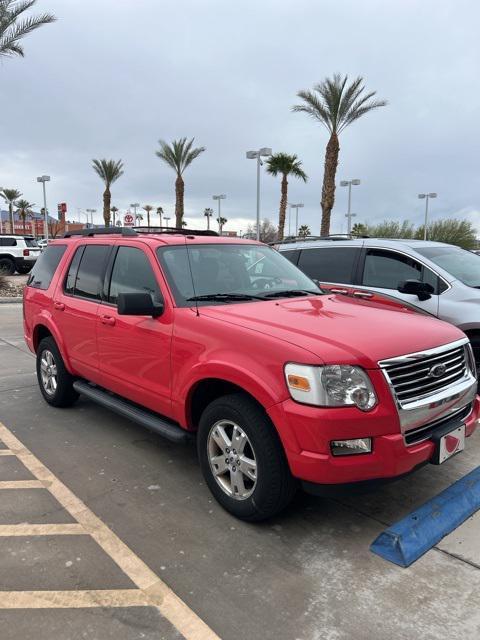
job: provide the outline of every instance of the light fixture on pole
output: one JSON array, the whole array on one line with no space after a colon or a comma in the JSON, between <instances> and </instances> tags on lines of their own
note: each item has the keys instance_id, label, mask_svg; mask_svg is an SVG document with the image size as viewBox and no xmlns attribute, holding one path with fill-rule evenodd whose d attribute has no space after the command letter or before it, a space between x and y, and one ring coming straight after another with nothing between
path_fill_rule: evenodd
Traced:
<instances>
[{"instance_id":1,"label":"light fixture on pole","mask_svg":"<svg viewBox=\"0 0 480 640\"><path fill-rule=\"evenodd\" d=\"M214 195L212 196L213 200L219 201L218 202L218 221L220 233L220 235L222 235L223 227L221 215L221 201L222 199L226 199L227 196L225 194L221 194L219 195Z\"/></svg>"},{"instance_id":2,"label":"light fixture on pole","mask_svg":"<svg viewBox=\"0 0 480 640\"><path fill-rule=\"evenodd\" d=\"M133 203L129 205L134 209L134 216L135 226L137 223L137 208L141 206L140 205L139 203Z\"/></svg>"},{"instance_id":3,"label":"light fixture on pole","mask_svg":"<svg viewBox=\"0 0 480 640\"><path fill-rule=\"evenodd\" d=\"M166 224L167 229L169 226L169 224L168 223L171 218L167 216L163 216L165 217L163 218Z\"/></svg>"},{"instance_id":4,"label":"light fixture on pole","mask_svg":"<svg viewBox=\"0 0 480 640\"><path fill-rule=\"evenodd\" d=\"M50 176L44 175L37 178L37 182L42 184L43 188L44 210L44 237L47 243L49 238L48 225L48 213L47 209L46 190L45 183L51 180Z\"/></svg>"},{"instance_id":5,"label":"light fixture on pole","mask_svg":"<svg viewBox=\"0 0 480 640\"><path fill-rule=\"evenodd\" d=\"M90 214L90 218L91 226L93 227L94 224L93 219L93 215L98 211L95 209L93 209L89 208L91 209L86 209L87 215L88 213ZM87 216L87 224L88 222L88 214Z\"/></svg>"},{"instance_id":6,"label":"light fixture on pole","mask_svg":"<svg viewBox=\"0 0 480 640\"><path fill-rule=\"evenodd\" d=\"M303 203L299 203L295 204L291 203L293 204L290 204L291 210L292 208L296 209L295 228L295 237L299 236L298 235L298 209L304 207L304 205Z\"/></svg>"},{"instance_id":7,"label":"light fixture on pole","mask_svg":"<svg viewBox=\"0 0 480 640\"><path fill-rule=\"evenodd\" d=\"M429 193L426 193L418 194L418 198L420 199L424 199L426 200L425 207L425 211L424 232L424 240L427 240L427 233L428 215L428 211L429 199L437 197L437 193L433 192Z\"/></svg>"},{"instance_id":8,"label":"light fixture on pole","mask_svg":"<svg viewBox=\"0 0 480 640\"><path fill-rule=\"evenodd\" d=\"M246 159L257 159L257 192L256 215L256 238L258 242L260 239L260 167L263 163L262 162L261 157L270 156L272 155L272 149L265 147L260 149L257 151L250 151L246 152Z\"/></svg>"},{"instance_id":9,"label":"light fixture on pole","mask_svg":"<svg viewBox=\"0 0 480 640\"><path fill-rule=\"evenodd\" d=\"M348 221L348 226L347 230L349 235L351 234L352 222L352 218L358 214L351 213L351 188L353 184L355 186L360 185L361 181L358 179L353 179L349 180L342 180L339 185L343 187L348 187L348 211L345 216Z\"/></svg>"}]
</instances>

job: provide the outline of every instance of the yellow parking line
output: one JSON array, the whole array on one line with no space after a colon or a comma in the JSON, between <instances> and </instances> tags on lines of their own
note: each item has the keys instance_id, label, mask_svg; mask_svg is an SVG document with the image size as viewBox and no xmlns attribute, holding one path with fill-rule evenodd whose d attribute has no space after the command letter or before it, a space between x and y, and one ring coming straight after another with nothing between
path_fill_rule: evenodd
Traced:
<instances>
[{"instance_id":1,"label":"yellow parking line","mask_svg":"<svg viewBox=\"0 0 480 640\"><path fill-rule=\"evenodd\" d=\"M188 640L220 640L218 636L124 543L76 496L33 455L4 425L0 422L0 438L10 450L14 451L20 461L38 480L41 487L47 488L56 499L95 540L100 547L110 556L139 589L142 596L132 594L139 592L127 590L129 595L125 596L125 591L97 591L51 592L57 607L66 608L85 605L70 604L90 598L93 603L98 594L103 594L110 599L110 604L90 605L88 606L135 606L128 598L143 597L143 606L156 606L164 617ZM0 603L6 602L23 603L23 607L19 605L12 608L50 607L47 600L42 599L46 592L21 592L22 595L12 596L18 592L0 592ZM126 596L129 604L124 604ZM18 486L18 482L9 484Z\"/></svg>"},{"instance_id":2,"label":"yellow parking line","mask_svg":"<svg viewBox=\"0 0 480 640\"><path fill-rule=\"evenodd\" d=\"M0 525L0 537L21 536L33 536L56 535L85 535L87 533L82 525L76 523L72 524L25 524L12 525Z\"/></svg>"},{"instance_id":3,"label":"yellow parking line","mask_svg":"<svg viewBox=\"0 0 480 640\"><path fill-rule=\"evenodd\" d=\"M38 480L24 480L22 481L0 481L0 490L3 489L44 489L45 485Z\"/></svg>"}]
</instances>

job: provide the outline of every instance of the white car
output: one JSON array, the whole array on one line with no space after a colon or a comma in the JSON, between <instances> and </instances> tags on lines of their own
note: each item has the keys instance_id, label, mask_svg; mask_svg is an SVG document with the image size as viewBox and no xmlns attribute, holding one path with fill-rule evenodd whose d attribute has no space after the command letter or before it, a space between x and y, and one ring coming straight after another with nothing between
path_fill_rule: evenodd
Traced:
<instances>
[{"instance_id":1,"label":"white car","mask_svg":"<svg viewBox=\"0 0 480 640\"><path fill-rule=\"evenodd\" d=\"M25 274L29 273L41 253L41 249L36 240L33 236L23 235L14 235L2 234L0 237L0 274L7 275L13 275L16 271L21 274Z\"/></svg>"}]
</instances>

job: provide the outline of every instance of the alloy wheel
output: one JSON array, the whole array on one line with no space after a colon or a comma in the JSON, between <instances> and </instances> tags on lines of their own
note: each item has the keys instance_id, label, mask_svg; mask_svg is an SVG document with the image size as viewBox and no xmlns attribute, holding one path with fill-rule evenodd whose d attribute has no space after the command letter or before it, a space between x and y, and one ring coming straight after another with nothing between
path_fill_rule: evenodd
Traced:
<instances>
[{"instance_id":1,"label":"alloy wheel","mask_svg":"<svg viewBox=\"0 0 480 640\"><path fill-rule=\"evenodd\" d=\"M41 379L44 390L49 396L53 396L56 391L58 383L57 376L57 366L53 355L50 350L45 350L42 354L40 365Z\"/></svg>"}]
</instances>

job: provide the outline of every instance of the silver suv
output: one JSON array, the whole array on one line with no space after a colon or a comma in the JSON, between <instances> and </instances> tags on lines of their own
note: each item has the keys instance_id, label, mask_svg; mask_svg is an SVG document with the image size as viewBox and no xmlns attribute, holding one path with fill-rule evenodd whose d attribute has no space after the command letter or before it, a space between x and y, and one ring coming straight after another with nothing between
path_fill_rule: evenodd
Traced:
<instances>
[{"instance_id":1,"label":"silver suv","mask_svg":"<svg viewBox=\"0 0 480 640\"><path fill-rule=\"evenodd\" d=\"M17 271L22 274L29 273L41 252L41 250L36 240L33 236L23 235L12 235L2 234L0 237L0 274L5 275L12 275Z\"/></svg>"},{"instance_id":2,"label":"silver suv","mask_svg":"<svg viewBox=\"0 0 480 640\"><path fill-rule=\"evenodd\" d=\"M391 240L380 238L341 239L337 236L326 240L300 240L281 243L275 246L309 276L319 281L333 292L348 295L362 299L395 301L421 312L436 316L457 326L467 334L473 346L478 371L480 367L480 256L453 245L437 242L414 240Z\"/></svg>"}]
</instances>

